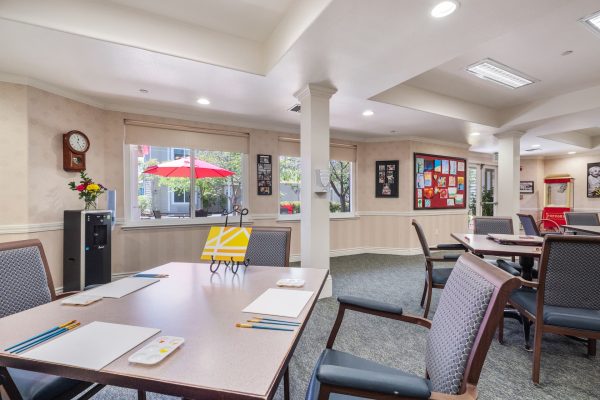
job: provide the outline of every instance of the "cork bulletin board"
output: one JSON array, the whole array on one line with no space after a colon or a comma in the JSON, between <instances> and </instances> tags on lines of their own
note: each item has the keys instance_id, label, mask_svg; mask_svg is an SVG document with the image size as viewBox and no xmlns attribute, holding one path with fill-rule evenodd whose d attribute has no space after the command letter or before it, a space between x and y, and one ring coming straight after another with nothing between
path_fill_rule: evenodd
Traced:
<instances>
[{"instance_id":1,"label":"cork bulletin board","mask_svg":"<svg viewBox=\"0 0 600 400\"><path fill-rule=\"evenodd\" d=\"M467 197L466 176L467 165L466 159L446 156L418 153L414 153L414 170L415 174L414 187L414 210L439 209L462 209L466 208Z\"/></svg>"}]
</instances>

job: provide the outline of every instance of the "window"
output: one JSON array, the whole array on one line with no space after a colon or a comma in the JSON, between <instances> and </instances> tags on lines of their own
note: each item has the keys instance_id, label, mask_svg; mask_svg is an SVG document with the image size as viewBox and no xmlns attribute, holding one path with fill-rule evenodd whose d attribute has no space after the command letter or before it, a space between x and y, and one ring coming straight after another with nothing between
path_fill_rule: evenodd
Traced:
<instances>
[{"instance_id":1,"label":"window","mask_svg":"<svg viewBox=\"0 0 600 400\"><path fill-rule=\"evenodd\" d=\"M243 207L243 187L246 156L242 153L207 150L198 150L142 145L130 145L132 158L137 164L137 177L135 191L138 200L131 202L133 219L155 219L221 216L224 210L231 210L236 206ZM194 155L196 166L195 170L196 180L193 186L190 182L190 154Z\"/></svg>"},{"instance_id":2,"label":"window","mask_svg":"<svg viewBox=\"0 0 600 400\"><path fill-rule=\"evenodd\" d=\"M352 211L352 206L351 202L352 196L352 162L346 161L330 160L330 213L347 213Z\"/></svg>"},{"instance_id":3,"label":"window","mask_svg":"<svg viewBox=\"0 0 600 400\"><path fill-rule=\"evenodd\" d=\"M299 214L301 211L300 196L301 180L301 161L300 157L285 156L280 156L279 161L279 173L280 177L279 192L279 211L280 215L288 215ZM350 213L352 210L352 179L353 163L349 161L344 161L332 160L330 163L330 190L329 194L330 210L331 213Z\"/></svg>"},{"instance_id":4,"label":"window","mask_svg":"<svg viewBox=\"0 0 600 400\"><path fill-rule=\"evenodd\" d=\"M280 156L279 161L279 175L280 179L279 190L279 204L280 214L287 215L296 214L300 213L300 199L301 177L301 164L300 157L284 156Z\"/></svg>"}]
</instances>

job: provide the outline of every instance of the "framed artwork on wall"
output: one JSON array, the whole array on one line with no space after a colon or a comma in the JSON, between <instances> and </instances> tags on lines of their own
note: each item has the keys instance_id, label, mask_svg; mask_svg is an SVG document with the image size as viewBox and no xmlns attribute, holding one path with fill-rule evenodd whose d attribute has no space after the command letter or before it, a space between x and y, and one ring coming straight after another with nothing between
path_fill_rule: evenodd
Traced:
<instances>
[{"instance_id":1,"label":"framed artwork on wall","mask_svg":"<svg viewBox=\"0 0 600 400\"><path fill-rule=\"evenodd\" d=\"M257 195L272 195L272 156L259 154L257 157Z\"/></svg>"},{"instance_id":2,"label":"framed artwork on wall","mask_svg":"<svg viewBox=\"0 0 600 400\"><path fill-rule=\"evenodd\" d=\"M398 180L399 160L392 160L390 161L376 161L375 192L375 197L380 198L399 198Z\"/></svg>"},{"instance_id":3,"label":"framed artwork on wall","mask_svg":"<svg viewBox=\"0 0 600 400\"><path fill-rule=\"evenodd\" d=\"M587 198L600 198L600 162L596 163L588 163L587 168Z\"/></svg>"},{"instance_id":4,"label":"framed artwork on wall","mask_svg":"<svg viewBox=\"0 0 600 400\"><path fill-rule=\"evenodd\" d=\"M520 193L523 194L533 194L534 192L534 181L520 181Z\"/></svg>"},{"instance_id":5,"label":"framed artwork on wall","mask_svg":"<svg viewBox=\"0 0 600 400\"><path fill-rule=\"evenodd\" d=\"M420 153L414 153L414 210L439 209L462 209L466 208L467 196L467 183L466 176L467 164L466 159L454 157L435 155Z\"/></svg>"}]
</instances>

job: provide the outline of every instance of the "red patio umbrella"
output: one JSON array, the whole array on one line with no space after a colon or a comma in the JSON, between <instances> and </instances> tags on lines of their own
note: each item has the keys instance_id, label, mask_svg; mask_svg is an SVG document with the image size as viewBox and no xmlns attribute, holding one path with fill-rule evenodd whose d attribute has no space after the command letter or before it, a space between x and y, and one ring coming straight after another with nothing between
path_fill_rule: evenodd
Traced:
<instances>
[{"instance_id":1,"label":"red patio umbrella","mask_svg":"<svg viewBox=\"0 0 600 400\"><path fill-rule=\"evenodd\" d=\"M148 168L142 172L166 177L177 177L190 178L190 157L185 157L180 159L162 163ZM224 169L204 161L197 159L195 161L195 178L218 178L230 176L235 174L234 172Z\"/></svg>"}]
</instances>

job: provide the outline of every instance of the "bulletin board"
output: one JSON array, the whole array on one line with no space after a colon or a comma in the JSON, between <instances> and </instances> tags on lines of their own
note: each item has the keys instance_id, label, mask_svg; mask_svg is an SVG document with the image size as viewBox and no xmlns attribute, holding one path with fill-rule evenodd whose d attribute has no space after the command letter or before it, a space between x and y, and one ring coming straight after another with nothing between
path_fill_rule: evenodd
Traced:
<instances>
[{"instance_id":1,"label":"bulletin board","mask_svg":"<svg viewBox=\"0 0 600 400\"><path fill-rule=\"evenodd\" d=\"M466 176L467 165L465 159L460 158L419 153L414 153L414 170L415 174L414 189L414 210L441 209L462 209L466 208L467 197Z\"/></svg>"}]
</instances>

